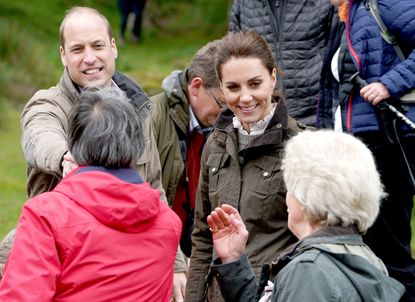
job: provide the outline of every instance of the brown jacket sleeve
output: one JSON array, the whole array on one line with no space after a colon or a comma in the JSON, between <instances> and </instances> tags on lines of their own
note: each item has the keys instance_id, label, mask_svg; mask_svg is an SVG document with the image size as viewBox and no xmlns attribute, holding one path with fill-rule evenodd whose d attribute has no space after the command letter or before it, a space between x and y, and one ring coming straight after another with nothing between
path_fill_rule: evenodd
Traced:
<instances>
[{"instance_id":1,"label":"brown jacket sleeve","mask_svg":"<svg viewBox=\"0 0 415 302\"><path fill-rule=\"evenodd\" d=\"M72 106L71 102L64 99L60 93L58 88L54 87L48 90L42 90L35 94L25 107L21 115L22 138L21 142L24 155L29 166L60 178L62 174L61 163L63 156L68 151L66 139L68 115Z\"/></svg>"}]
</instances>

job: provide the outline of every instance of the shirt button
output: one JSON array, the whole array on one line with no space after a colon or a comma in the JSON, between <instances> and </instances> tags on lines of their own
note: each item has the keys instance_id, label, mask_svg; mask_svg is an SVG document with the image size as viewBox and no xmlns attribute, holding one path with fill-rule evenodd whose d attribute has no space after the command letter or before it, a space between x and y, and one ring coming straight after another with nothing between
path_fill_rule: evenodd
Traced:
<instances>
[{"instance_id":1,"label":"shirt button","mask_svg":"<svg viewBox=\"0 0 415 302\"><path fill-rule=\"evenodd\" d=\"M276 126L277 128L281 128L282 126L279 122Z\"/></svg>"},{"instance_id":2,"label":"shirt button","mask_svg":"<svg viewBox=\"0 0 415 302\"><path fill-rule=\"evenodd\" d=\"M214 174L217 170L217 168L212 168L211 170Z\"/></svg>"},{"instance_id":3,"label":"shirt button","mask_svg":"<svg viewBox=\"0 0 415 302\"><path fill-rule=\"evenodd\" d=\"M270 173L268 172L264 172L263 175L264 177L268 177Z\"/></svg>"}]
</instances>

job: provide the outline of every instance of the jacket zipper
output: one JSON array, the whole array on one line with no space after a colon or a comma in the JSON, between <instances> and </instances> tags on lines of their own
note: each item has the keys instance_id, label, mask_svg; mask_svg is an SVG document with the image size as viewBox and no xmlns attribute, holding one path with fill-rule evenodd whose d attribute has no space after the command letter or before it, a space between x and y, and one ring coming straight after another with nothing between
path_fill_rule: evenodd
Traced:
<instances>
[{"instance_id":1,"label":"jacket zipper","mask_svg":"<svg viewBox=\"0 0 415 302\"><path fill-rule=\"evenodd\" d=\"M272 26L274 30L276 39L276 47L275 51L277 56L278 55L281 59L282 58L281 54L281 50L280 48L282 37L281 33L283 28L283 22L285 15L283 13L285 9L286 4L286 0L278 0L274 3L277 8L277 10L274 19L274 11L271 5L270 1L265 1L267 7L270 14L270 18L272 19ZM282 60L279 62L281 66L278 66L284 70L285 66L283 66L283 62ZM277 60L277 58L274 59Z\"/></svg>"},{"instance_id":2,"label":"jacket zipper","mask_svg":"<svg viewBox=\"0 0 415 302\"><path fill-rule=\"evenodd\" d=\"M346 33L348 48L353 60L357 66L359 73L361 69L361 61L357 53L353 47L350 36L350 25L351 19L350 19L352 4L353 6L353 0L349 0L347 12L346 29ZM351 132L351 122L352 104L354 89L352 89L349 96L348 100L347 113L347 128L348 132Z\"/></svg>"}]
</instances>

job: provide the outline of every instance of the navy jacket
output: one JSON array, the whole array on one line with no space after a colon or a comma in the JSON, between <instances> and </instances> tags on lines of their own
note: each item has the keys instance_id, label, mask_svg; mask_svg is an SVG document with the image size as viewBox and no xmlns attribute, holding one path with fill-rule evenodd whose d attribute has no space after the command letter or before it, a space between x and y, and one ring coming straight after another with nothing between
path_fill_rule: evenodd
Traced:
<instances>
[{"instance_id":1,"label":"navy jacket","mask_svg":"<svg viewBox=\"0 0 415 302\"><path fill-rule=\"evenodd\" d=\"M364 0L350 0L348 4L348 16L346 26L346 33L348 48L356 68L360 72L360 76L369 83L380 82L386 86L392 98L396 100L400 97L408 93L415 88L415 0L377 0L383 21L391 34L396 37L406 56L406 60L400 61L393 47L382 38L379 27L370 12L366 7ZM355 88L343 108L343 126L352 133L375 131L379 130L379 121L376 115L375 107L363 100L359 93L359 89ZM402 110L411 120L415 120L415 105L402 105Z\"/></svg>"}]
</instances>

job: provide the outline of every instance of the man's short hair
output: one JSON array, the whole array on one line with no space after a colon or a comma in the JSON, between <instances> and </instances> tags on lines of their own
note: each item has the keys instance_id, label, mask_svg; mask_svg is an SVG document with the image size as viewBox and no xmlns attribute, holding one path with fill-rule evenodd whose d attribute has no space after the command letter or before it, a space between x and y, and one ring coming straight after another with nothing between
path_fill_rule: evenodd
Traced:
<instances>
[{"instance_id":1,"label":"man's short hair","mask_svg":"<svg viewBox=\"0 0 415 302\"><path fill-rule=\"evenodd\" d=\"M380 201L385 195L378 171L377 171L373 155L363 142L351 135L332 131L322 130L318 131L305 131L293 137L287 144L282 166L287 190L291 192L303 206L307 219L311 222L323 225L341 226L345 227L355 225L361 233L365 233L375 220L379 212Z\"/></svg>"},{"instance_id":2,"label":"man's short hair","mask_svg":"<svg viewBox=\"0 0 415 302\"><path fill-rule=\"evenodd\" d=\"M66 11L63 21L62 21L59 29L60 39L60 44L63 48L65 44L65 42L64 31L66 22L72 15L77 14L90 14L99 16L103 21L107 29L108 35L111 40L112 38L112 32L110 24L107 18L97 10L89 7L76 6Z\"/></svg>"},{"instance_id":3,"label":"man's short hair","mask_svg":"<svg viewBox=\"0 0 415 302\"><path fill-rule=\"evenodd\" d=\"M207 89L216 89L220 88L220 83L215 70L215 57L219 40L215 40L210 42L197 51L197 52L193 57L191 61L187 71L189 82L190 82L196 77L202 78L204 87Z\"/></svg>"},{"instance_id":4,"label":"man's short hair","mask_svg":"<svg viewBox=\"0 0 415 302\"><path fill-rule=\"evenodd\" d=\"M137 114L126 95L117 88L110 87L95 91L87 90L81 93L78 101L72 110L69 118L68 147L75 161L79 165L87 165L100 166L110 168L134 168L144 148L144 143L142 137L142 126Z\"/></svg>"}]
</instances>

